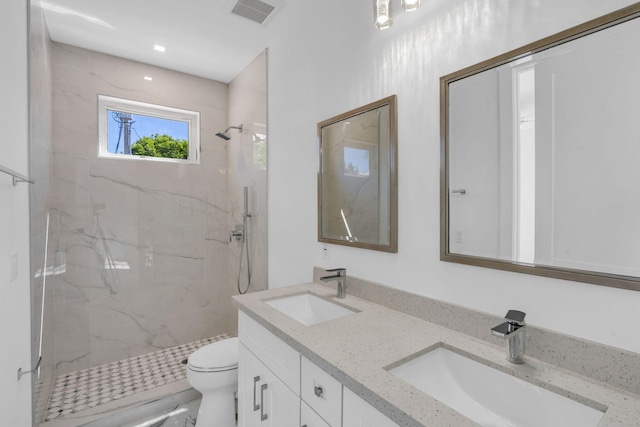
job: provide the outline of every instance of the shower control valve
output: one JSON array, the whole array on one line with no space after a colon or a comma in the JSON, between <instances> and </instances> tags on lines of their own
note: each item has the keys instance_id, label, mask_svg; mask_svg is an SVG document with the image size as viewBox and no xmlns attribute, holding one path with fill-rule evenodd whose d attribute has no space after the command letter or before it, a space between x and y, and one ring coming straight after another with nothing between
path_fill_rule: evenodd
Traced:
<instances>
[{"instance_id":1,"label":"shower control valve","mask_svg":"<svg viewBox=\"0 0 640 427\"><path fill-rule=\"evenodd\" d=\"M236 241L242 240L243 236L244 236L243 225L239 224L237 224L235 229L230 231L229 234L229 242L233 242L234 237Z\"/></svg>"}]
</instances>

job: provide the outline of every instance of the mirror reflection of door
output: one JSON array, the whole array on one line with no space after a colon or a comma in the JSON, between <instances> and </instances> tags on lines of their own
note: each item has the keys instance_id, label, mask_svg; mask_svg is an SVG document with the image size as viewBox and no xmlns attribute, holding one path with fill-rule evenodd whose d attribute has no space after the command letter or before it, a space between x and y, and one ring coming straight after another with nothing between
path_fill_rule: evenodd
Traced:
<instances>
[{"instance_id":1,"label":"mirror reflection of door","mask_svg":"<svg viewBox=\"0 0 640 427\"><path fill-rule=\"evenodd\" d=\"M514 251L513 258L519 262L533 264L535 257L535 218L536 146L535 123L535 67L530 65L514 69L514 105L516 110L514 128L515 144L514 155L514 186L515 194L513 242Z\"/></svg>"},{"instance_id":2,"label":"mirror reflection of door","mask_svg":"<svg viewBox=\"0 0 640 427\"><path fill-rule=\"evenodd\" d=\"M545 49L524 47L507 62L502 57L492 69L486 63L444 77L447 132L446 183L448 229L443 230L448 239L446 249L448 253L536 266L640 278L640 185L640 81L637 77L640 70L640 19L635 18Z\"/></svg>"},{"instance_id":3,"label":"mirror reflection of door","mask_svg":"<svg viewBox=\"0 0 640 427\"><path fill-rule=\"evenodd\" d=\"M638 76L640 72L640 20L637 18L536 55L536 127L538 171L536 193L536 263L640 277L640 185L640 80Z\"/></svg>"},{"instance_id":4,"label":"mirror reflection of door","mask_svg":"<svg viewBox=\"0 0 640 427\"><path fill-rule=\"evenodd\" d=\"M456 142L449 145L449 237L450 251L459 254L481 256L500 257L500 177L501 173L500 128L500 116L498 83L499 75L495 72L485 72L457 82L449 88L449 139Z\"/></svg>"},{"instance_id":5,"label":"mirror reflection of door","mask_svg":"<svg viewBox=\"0 0 640 427\"><path fill-rule=\"evenodd\" d=\"M449 146L450 165L449 169L450 185L449 203L450 209L450 251L459 254L515 260L526 263L534 263L535 249L535 69L529 65L519 63L515 66L483 73L456 83L450 90L450 111L449 136L456 143Z\"/></svg>"}]
</instances>

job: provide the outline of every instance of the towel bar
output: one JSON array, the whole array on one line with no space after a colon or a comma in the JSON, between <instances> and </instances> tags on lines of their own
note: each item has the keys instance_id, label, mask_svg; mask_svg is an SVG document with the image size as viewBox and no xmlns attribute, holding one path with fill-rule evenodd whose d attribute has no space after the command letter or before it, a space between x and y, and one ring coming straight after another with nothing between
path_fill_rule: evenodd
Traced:
<instances>
[{"instance_id":1,"label":"towel bar","mask_svg":"<svg viewBox=\"0 0 640 427\"><path fill-rule=\"evenodd\" d=\"M12 169L5 167L0 165L0 172L10 175L13 177L13 184L15 187L18 183L23 182L34 184L34 181L29 179L28 177L12 170Z\"/></svg>"}]
</instances>

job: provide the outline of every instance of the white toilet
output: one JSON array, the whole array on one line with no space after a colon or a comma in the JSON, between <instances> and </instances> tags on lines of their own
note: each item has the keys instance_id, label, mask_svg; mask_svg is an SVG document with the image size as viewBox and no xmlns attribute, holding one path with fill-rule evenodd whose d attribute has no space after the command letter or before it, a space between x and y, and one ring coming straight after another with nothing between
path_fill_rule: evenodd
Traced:
<instances>
[{"instance_id":1,"label":"white toilet","mask_svg":"<svg viewBox=\"0 0 640 427\"><path fill-rule=\"evenodd\" d=\"M238 375L238 338L234 337L215 342L202 347L191 354L188 359L187 368L187 378L191 386L202 394L202 399L197 416L196 427L234 427L236 424L235 395L237 391Z\"/></svg>"}]
</instances>

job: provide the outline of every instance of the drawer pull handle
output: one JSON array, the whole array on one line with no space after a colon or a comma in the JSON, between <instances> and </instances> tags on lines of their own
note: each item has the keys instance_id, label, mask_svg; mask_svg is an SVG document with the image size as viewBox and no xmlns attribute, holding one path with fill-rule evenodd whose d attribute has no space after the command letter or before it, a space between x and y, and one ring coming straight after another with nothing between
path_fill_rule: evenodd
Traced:
<instances>
[{"instance_id":1,"label":"drawer pull handle","mask_svg":"<svg viewBox=\"0 0 640 427\"><path fill-rule=\"evenodd\" d=\"M260 405L257 405L256 402L256 386L257 384L260 380L260 376L256 376L253 380L254 380L253 393L253 411L256 411L260 409Z\"/></svg>"},{"instance_id":2,"label":"drawer pull handle","mask_svg":"<svg viewBox=\"0 0 640 427\"><path fill-rule=\"evenodd\" d=\"M322 397L324 389L320 386L314 386L314 392L317 397Z\"/></svg>"},{"instance_id":3,"label":"drawer pull handle","mask_svg":"<svg viewBox=\"0 0 640 427\"><path fill-rule=\"evenodd\" d=\"M267 388L267 384L262 384L261 387L260 399L261 403L261 421L267 420L268 416L265 412L264 414L264 392Z\"/></svg>"}]
</instances>

